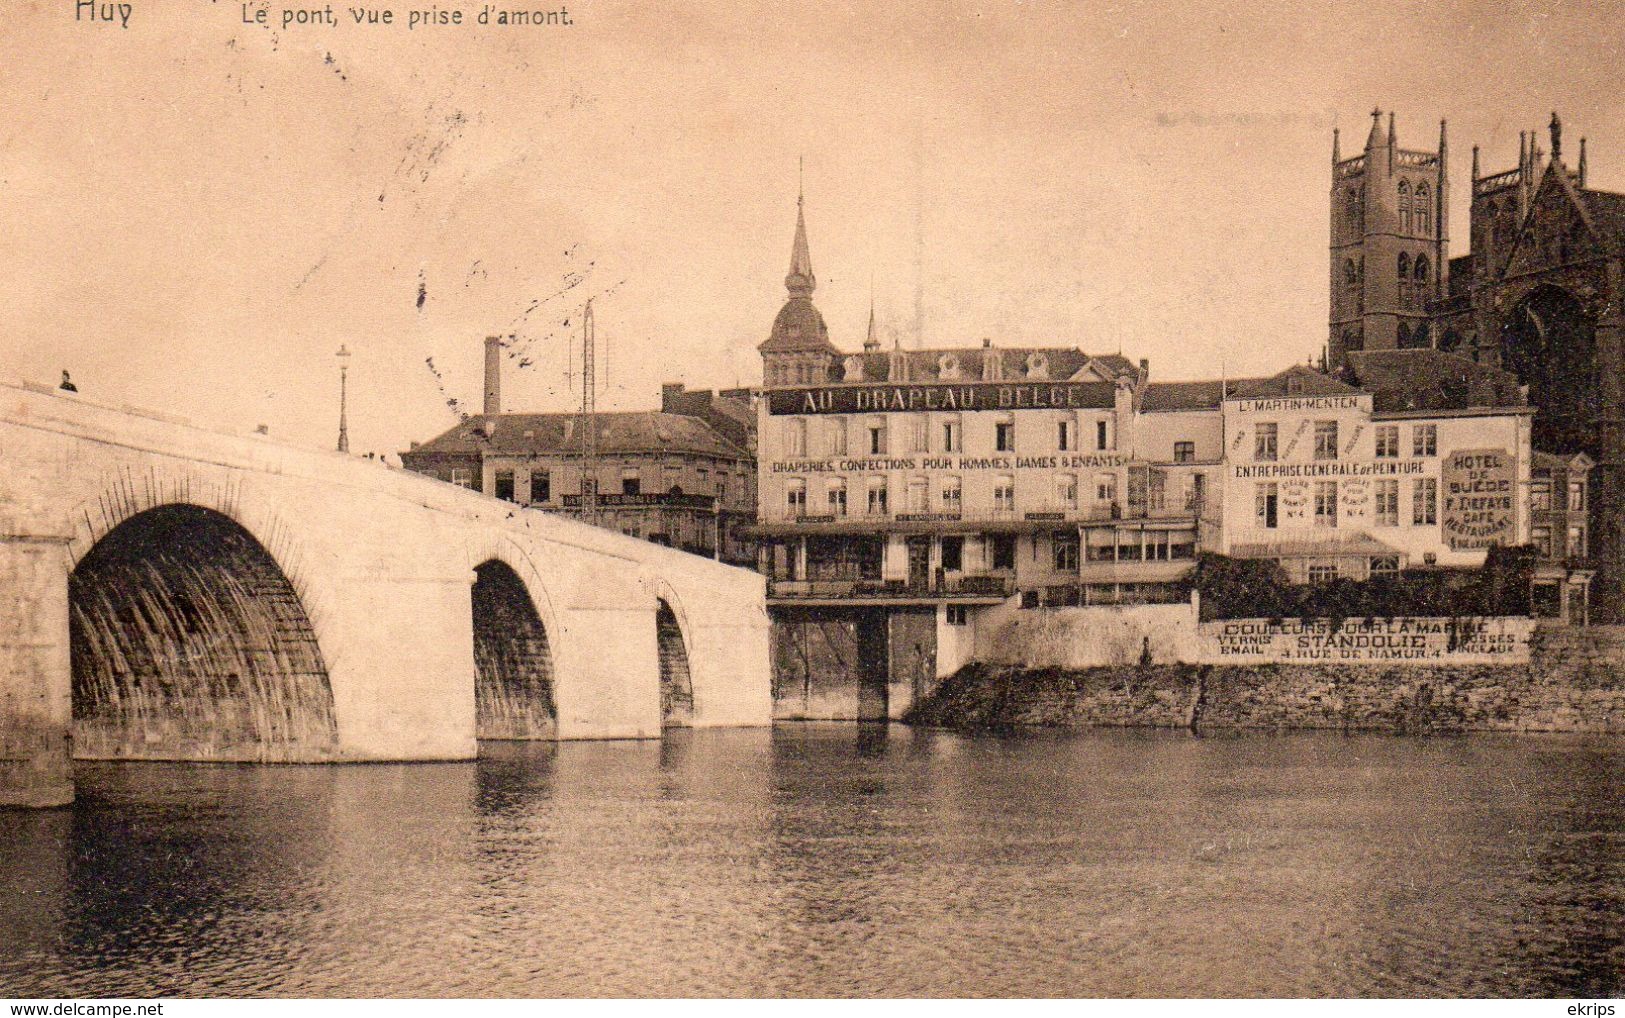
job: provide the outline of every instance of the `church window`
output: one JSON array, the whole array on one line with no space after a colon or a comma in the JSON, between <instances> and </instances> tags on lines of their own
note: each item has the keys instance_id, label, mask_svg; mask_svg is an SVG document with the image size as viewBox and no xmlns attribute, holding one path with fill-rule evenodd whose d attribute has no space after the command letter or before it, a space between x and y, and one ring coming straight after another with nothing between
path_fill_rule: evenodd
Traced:
<instances>
[{"instance_id":1,"label":"church window","mask_svg":"<svg viewBox=\"0 0 1625 1018\"><path fill-rule=\"evenodd\" d=\"M1415 228L1418 233L1426 234L1431 231L1430 191L1426 183L1420 183L1417 188L1413 204L1413 217L1415 224Z\"/></svg>"},{"instance_id":2,"label":"church window","mask_svg":"<svg viewBox=\"0 0 1625 1018\"><path fill-rule=\"evenodd\" d=\"M1424 255L1418 255L1414 264L1413 274L1416 282L1424 286L1429 281L1429 272L1430 268L1428 258Z\"/></svg>"},{"instance_id":3,"label":"church window","mask_svg":"<svg viewBox=\"0 0 1625 1018\"><path fill-rule=\"evenodd\" d=\"M1401 252L1397 258L1397 276L1402 282L1407 280L1410 273L1410 259L1407 253Z\"/></svg>"},{"instance_id":4,"label":"church window","mask_svg":"<svg viewBox=\"0 0 1625 1018\"><path fill-rule=\"evenodd\" d=\"M1398 185L1398 209L1400 217L1402 230L1407 233L1412 232L1413 226L1410 190L1408 182L1401 180Z\"/></svg>"}]
</instances>

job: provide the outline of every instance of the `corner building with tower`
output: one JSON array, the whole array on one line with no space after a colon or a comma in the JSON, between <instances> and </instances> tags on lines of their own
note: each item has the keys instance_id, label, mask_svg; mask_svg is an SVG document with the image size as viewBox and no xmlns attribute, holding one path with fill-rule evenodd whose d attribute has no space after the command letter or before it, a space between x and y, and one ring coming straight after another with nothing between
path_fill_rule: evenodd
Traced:
<instances>
[{"instance_id":1,"label":"corner building with tower","mask_svg":"<svg viewBox=\"0 0 1625 1018\"><path fill-rule=\"evenodd\" d=\"M757 405L758 552L774 621L775 699L780 717L895 718L969 660L983 659L1021 613L1037 609L1174 603L1189 598L1186 580L1200 551L1276 560L1296 583L1362 578L1414 568L1476 568L1493 545L1524 544L1529 535L1530 410L1516 377L1501 369L1430 349L1350 352L1341 377L1300 364L1265 378L1154 383L1148 362L1066 346L882 349L872 311L861 351L837 349L812 298L816 288L803 213L798 211L785 303L762 345L764 389Z\"/></svg>"}]
</instances>

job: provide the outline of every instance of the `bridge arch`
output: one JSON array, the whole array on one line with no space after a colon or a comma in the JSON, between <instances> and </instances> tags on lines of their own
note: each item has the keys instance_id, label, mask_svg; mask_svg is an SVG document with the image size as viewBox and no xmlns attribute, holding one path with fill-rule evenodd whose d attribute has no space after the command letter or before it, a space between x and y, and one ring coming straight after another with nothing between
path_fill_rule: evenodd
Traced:
<instances>
[{"instance_id":1,"label":"bridge arch","mask_svg":"<svg viewBox=\"0 0 1625 1018\"><path fill-rule=\"evenodd\" d=\"M541 574L527 553L506 537L493 537L471 549L474 577L471 600L474 648L476 737L493 740L542 740L558 738L559 699L569 691L561 689L566 635Z\"/></svg>"},{"instance_id":2,"label":"bridge arch","mask_svg":"<svg viewBox=\"0 0 1625 1018\"><path fill-rule=\"evenodd\" d=\"M660 683L661 727L687 727L692 721L696 712L692 669L690 655L694 646L687 612L672 586L663 579L657 582L655 619Z\"/></svg>"},{"instance_id":3,"label":"bridge arch","mask_svg":"<svg viewBox=\"0 0 1625 1018\"><path fill-rule=\"evenodd\" d=\"M109 758L260 760L314 760L334 756L339 741L334 696L316 627L297 582L271 548L231 513L189 501L160 501L155 489L145 505L129 497L113 505L103 496L101 516L82 515L84 544L70 543L69 634L75 751L77 756Z\"/></svg>"}]
</instances>

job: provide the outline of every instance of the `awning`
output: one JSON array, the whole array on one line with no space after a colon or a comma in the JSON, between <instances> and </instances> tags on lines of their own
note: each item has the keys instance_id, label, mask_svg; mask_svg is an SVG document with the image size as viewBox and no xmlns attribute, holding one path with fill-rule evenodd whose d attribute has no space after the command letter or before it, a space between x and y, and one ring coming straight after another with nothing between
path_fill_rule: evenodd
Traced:
<instances>
[{"instance_id":1,"label":"awning","mask_svg":"<svg viewBox=\"0 0 1625 1018\"><path fill-rule=\"evenodd\" d=\"M1348 534L1328 534L1322 537L1300 537L1274 542L1240 543L1231 546L1230 556L1241 558L1308 558L1404 556L1404 552L1385 543L1365 532Z\"/></svg>"}]
</instances>

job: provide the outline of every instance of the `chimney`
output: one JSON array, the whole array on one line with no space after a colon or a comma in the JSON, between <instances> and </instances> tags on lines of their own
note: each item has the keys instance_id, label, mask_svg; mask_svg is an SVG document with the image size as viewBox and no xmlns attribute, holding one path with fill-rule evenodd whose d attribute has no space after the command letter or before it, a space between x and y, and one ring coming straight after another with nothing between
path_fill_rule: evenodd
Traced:
<instances>
[{"instance_id":1,"label":"chimney","mask_svg":"<svg viewBox=\"0 0 1625 1018\"><path fill-rule=\"evenodd\" d=\"M663 383L661 387L662 405L662 412L677 412L673 408L677 400L684 392L684 383Z\"/></svg>"},{"instance_id":2,"label":"chimney","mask_svg":"<svg viewBox=\"0 0 1625 1018\"><path fill-rule=\"evenodd\" d=\"M484 397L483 412L487 415L501 414L500 382L501 340L499 336L488 336L485 341L484 386Z\"/></svg>"}]
</instances>

